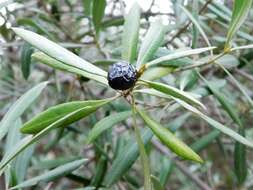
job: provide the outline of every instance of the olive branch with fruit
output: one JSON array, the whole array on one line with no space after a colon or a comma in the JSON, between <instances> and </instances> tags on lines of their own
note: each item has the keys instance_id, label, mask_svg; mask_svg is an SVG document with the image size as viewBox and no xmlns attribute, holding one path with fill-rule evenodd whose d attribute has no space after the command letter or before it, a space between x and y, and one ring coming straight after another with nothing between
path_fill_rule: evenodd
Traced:
<instances>
[{"instance_id":1,"label":"olive branch with fruit","mask_svg":"<svg viewBox=\"0 0 253 190\"><path fill-rule=\"evenodd\" d=\"M204 104L200 101L201 95L196 93L177 88L161 82L156 82L163 77L170 74L191 70L203 81L214 95L217 91L201 74L201 68L208 66L217 66L229 73L224 67L216 62L221 57L243 47L235 48L230 48L230 42L227 42L225 50L220 54L216 55L212 55L215 47L207 47L195 49L187 49L172 51L165 48L165 54L154 59L155 54L163 43L163 39L166 32L166 27L159 20L152 23L138 50L138 44L141 9L136 3L131 9L125 19L122 46L122 60L112 64L108 69L108 73L102 69L88 62L64 48L40 35L30 31L19 28L11 28L15 33L27 42L39 50L33 53L32 57L37 61L50 66L56 69L72 73L95 81L100 84L105 88L110 87L116 91L116 96L101 100L73 101L57 105L50 108L39 114L24 124L21 130L22 133L29 134L17 147L15 152L8 154L0 163L0 171L2 171L7 167L8 163L27 147L35 142L52 130L57 128L66 127L75 122L95 112L100 108L122 97L126 99L132 106L132 110L116 113L101 120L92 128L86 140L87 143L92 143L104 132L117 123L123 121L132 116L133 119L132 124L135 130L137 141L134 151L141 156L145 179L144 184L145 189L151 188L150 171L148 164L148 157L146 153L145 147L151 140L154 135L169 149L181 158L201 163L204 162L196 152L199 150L195 150L182 141L169 129L164 127L158 122L149 116L148 111L145 107L148 103L141 101L145 95L157 97L160 99L165 100L166 104L161 106L163 108L172 104L177 104L204 120L211 126L234 139L238 142L249 147L253 148L253 143L243 136L222 124L204 114L206 108ZM44 81L26 93L40 92L46 87L48 83ZM119 177L117 174L106 177L109 186L115 183ZM146 129L140 129L137 125L137 116L141 117L148 128ZM0 136L2 139L8 130L3 123L8 121L8 115L2 120L3 131ZM120 170L124 170L121 168L117 168L117 164L112 164L111 171ZM200 54L207 55L210 51L210 56L206 59L200 59ZM187 63L189 57L196 55L193 62ZM233 35L238 28L234 28L228 35ZM186 81L185 88L191 81ZM138 102L142 102L143 106L139 105ZM129 162L129 167L134 163ZM121 159L127 159L122 156ZM123 160L115 160L119 162Z\"/></svg>"}]
</instances>

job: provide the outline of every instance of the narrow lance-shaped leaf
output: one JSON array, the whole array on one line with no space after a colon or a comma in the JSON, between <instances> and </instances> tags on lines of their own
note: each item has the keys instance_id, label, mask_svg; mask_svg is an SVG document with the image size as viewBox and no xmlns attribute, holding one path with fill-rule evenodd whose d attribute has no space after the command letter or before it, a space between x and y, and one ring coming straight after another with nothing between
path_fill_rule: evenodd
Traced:
<instances>
[{"instance_id":1,"label":"narrow lance-shaped leaf","mask_svg":"<svg viewBox=\"0 0 253 190\"><path fill-rule=\"evenodd\" d=\"M11 149L8 152L2 160L1 159L0 166L0 175L4 170L7 165L22 152L28 147L39 140L40 139L51 131L51 130L61 126L70 120L73 121L73 119L78 118L81 112L82 115L87 109L87 107L82 107L82 108L75 110L72 112L67 114L60 118L56 121L48 126L38 133L34 135L30 135L24 138L17 144Z\"/></svg>"},{"instance_id":2,"label":"narrow lance-shaped leaf","mask_svg":"<svg viewBox=\"0 0 253 190\"><path fill-rule=\"evenodd\" d=\"M215 49L217 47L207 47L205 48L191 49L189 50L177 51L168 55L164 56L161 57L147 63L146 66L147 67L153 66L157 64L159 64L163 62L176 59L192 55L198 54Z\"/></svg>"},{"instance_id":3,"label":"narrow lance-shaped leaf","mask_svg":"<svg viewBox=\"0 0 253 190\"><path fill-rule=\"evenodd\" d=\"M192 33L192 42L191 46L193 49L197 47L198 45L198 39L199 33L196 25L193 25L191 33ZM197 1L193 1L192 6L192 10L191 12L192 16L197 23L199 22L199 13L198 15L199 7L199 2Z\"/></svg>"},{"instance_id":4,"label":"narrow lance-shaped leaf","mask_svg":"<svg viewBox=\"0 0 253 190\"><path fill-rule=\"evenodd\" d=\"M13 31L22 38L29 43L38 49L50 56L64 63L78 68L90 73L103 76L106 77L106 72L98 67L97 67L81 58L73 53L62 47L54 42L53 42L42 36L30 31L19 28L12 28Z\"/></svg>"},{"instance_id":5,"label":"narrow lance-shaped leaf","mask_svg":"<svg viewBox=\"0 0 253 190\"><path fill-rule=\"evenodd\" d=\"M20 134L19 130L22 125L21 119L19 118L18 118L13 125L11 125L8 133L6 139L5 147L4 150L5 154L7 153L9 149L11 149L19 140L20 142L21 136L21 132ZM5 182L7 186L10 185L10 186L13 185L12 182L17 181L16 178L20 176L19 175L15 175L15 170L14 168L15 164L13 161L6 170L5 173ZM12 179L14 178L12 174L12 172L15 176L15 179Z\"/></svg>"},{"instance_id":6,"label":"narrow lance-shaped leaf","mask_svg":"<svg viewBox=\"0 0 253 190\"><path fill-rule=\"evenodd\" d=\"M93 141L106 130L110 128L116 124L126 119L131 116L132 112L130 111L123 111L125 112L116 113L102 119L97 123L95 125L89 133L88 135L87 142L90 143Z\"/></svg>"},{"instance_id":7,"label":"narrow lance-shaped leaf","mask_svg":"<svg viewBox=\"0 0 253 190\"><path fill-rule=\"evenodd\" d=\"M27 170L30 162L33 157L32 156L34 152L35 146L36 145L31 145L26 149L19 155L17 157L15 161L15 171L17 175L17 182L20 182L24 180L24 179L27 174Z\"/></svg>"},{"instance_id":8,"label":"narrow lance-shaped leaf","mask_svg":"<svg viewBox=\"0 0 253 190\"><path fill-rule=\"evenodd\" d=\"M225 73L229 76L232 81L241 92L245 97L249 103L252 108L253 106L253 102L251 98L248 94L244 88L244 86L237 80L236 79L224 66L216 62L217 65L222 68Z\"/></svg>"},{"instance_id":9,"label":"narrow lance-shaped leaf","mask_svg":"<svg viewBox=\"0 0 253 190\"><path fill-rule=\"evenodd\" d=\"M31 89L19 98L10 108L1 121L0 126L0 140L5 136L8 131L9 128L23 113L36 99L41 93L44 88L46 87L47 83L48 82L44 82L37 85Z\"/></svg>"},{"instance_id":10,"label":"narrow lance-shaped leaf","mask_svg":"<svg viewBox=\"0 0 253 190\"><path fill-rule=\"evenodd\" d=\"M245 20L246 20L247 16L252 4L252 0L236 0L234 1L232 17L229 28L227 35L227 40L225 45L225 49L230 48L230 43L232 39Z\"/></svg>"},{"instance_id":11,"label":"narrow lance-shaped leaf","mask_svg":"<svg viewBox=\"0 0 253 190\"><path fill-rule=\"evenodd\" d=\"M198 110L192 106L178 99L175 99L178 103L188 110L194 113L198 116L205 120L208 123L213 127L217 129L223 133L231 137L237 141L249 147L253 148L253 142L250 141L244 137L237 133L233 130L229 128L214 120L206 115L202 113Z\"/></svg>"},{"instance_id":12,"label":"narrow lance-shaped leaf","mask_svg":"<svg viewBox=\"0 0 253 190\"><path fill-rule=\"evenodd\" d=\"M84 10L84 14L87 16L89 16L91 12L92 0L82 0L83 8Z\"/></svg>"},{"instance_id":13,"label":"narrow lance-shaped leaf","mask_svg":"<svg viewBox=\"0 0 253 190\"><path fill-rule=\"evenodd\" d=\"M60 104L52 107L41 113L26 123L24 125L21 129L21 132L26 133L32 134L37 133L63 117L79 109L84 108L79 114L74 115L74 117L67 120L63 123L62 123L61 127L64 127L94 112L100 107L104 105L113 99L104 99L106 100L101 100L81 101L76 101Z\"/></svg>"},{"instance_id":14,"label":"narrow lance-shaped leaf","mask_svg":"<svg viewBox=\"0 0 253 190\"><path fill-rule=\"evenodd\" d=\"M39 34L42 34L46 36L51 40L55 39L54 35L48 31L46 27L43 27L43 24L42 26L38 19L30 18L18 18L16 22L17 22L18 25L23 26L29 26L30 29L31 27L33 31Z\"/></svg>"},{"instance_id":15,"label":"narrow lance-shaped leaf","mask_svg":"<svg viewBox=\"0 0 253 190\"><path fill-rule=\"evenodd\" d=\"M106 172L107 172L107 163L108 161L105 156L102 155L99 160L96 167L95 175L92 180L91 183L92 186L98 187L100 186L102 182Z\"/></svg>"},{"instance_id":16,"label":"narrow lance-shaped leaf","mask_svg":"<svg viewBox=\"0 0 253 190\"><path fill-rule=\"evenodd\" d=\"M195 70L188 70L183 72L182 72L180 76L180 90L189 89L195 85L198 79L198 76Z\"/></svg>"},{"instance_id":17,"label":"narrow lance-shaped leaf","mask_svg":"<svg viewBox=\"0 0 253 190\"><path fill-rule=\"evenodd\" d=\"M142 74L140 79L148 80L153 81L160 78L165 76L172 72L174 69L170 67L152 67L147 70Z\"/></svg>"},{"instance_id":18,"label":"narrow lance-shaped leaf","mask_svg":"<svg viewBox=\"0 0 253 190\"><path fill-rule=\"evenodd\" d=\"M135 106L134 104L132 109L133 113L133 121L135 133L136 138L139 149L141 161L144 177L144 190L150 190L154 189L152 188L151 177L150 178L151 174L149 160L146 152L144 142L142 140L139 128L137 127L136 114L137 111Z\"/></svg>"},{"instance_id":19,"label":"narrow lance-shaped leaf","mask_svg":"<svg viewBox=\"0 0 253 190\"><path fill-rule=\"evenodd\" d=\"M33 178L27 180L11 188L12 189L24 188L36 185L37 184L42 181L47 182L63 176L77 169L86 162L89 160L85 159L82 159L80 160L76 160L63 165L56 168L43 174Z\"/></svg>"},{"instance_id":20,"label":"narrow lance-shaped leaf","mask_svg":"<svg viewBox=\"0 0 253 190\"><path fill-rule=\"evenodd\" d=\"M190 19L192 22L197 28L204 39L206 43L209 47L211 47L211 43L209 41L208 36L207 38L206 34L202 28L199 24L198 22L190 12L184 7L180 5L179 5L180 7L184 12Z\"/></svg>"},{"instance_id":21,"label":"narrow lance-shaped leaf","mask_svg":"<svg viewBox=\"0 0 253 190\"><path fill-rule=\"evenodd\" d=\"M124 25L124 30L122 40L122 58L127 61L131 63L135 60L137 52L137 48L139 32L140 20L141 10L139 4L136 2L132 7L127 15L126 14Z\"/></svg>"},{"instance_id":22,"label":"narrow lance-shaped leaf","mask_svg":"<svg viewBox=\"0 0 253 190\"><path fill-rule=\"evenodd\" d=\"M84 77L94 80L103 84L104 85L108 85L108 82L106 78L98 75L92 74L83 70L70 65L64 64L64 63L57 60L41 52L37 52L32 54L32 58L38 61L42 62L42 63L59 70L66 71L72 73L77 74Z\"/></svg>"},{"instance_id":23,"label":"narrow lance-shaped leaf","mask_svg":"<svg viewBox=\"0 0 253 190\"><path fill-rule=\"evenodd\" d=\"M21 67L22 73L25 79L29 79L28 78L30 74L31 57L32 54L34 50L33 49L30 44L26 43L25 43L22 48L21 57Z\"/></svg>"},{"instance_id":24,"label":"narrow lance-shaped leaf","mask_svg":"<svg viewBox=\"0 0 253 190\"><path fill-rule=\"evenodd\" d=\"M182 106L186 109L194 113L203 119L213 127L217 129L221 132L231 137L237 141L245 145L253 148L253 142L250 141L244 137L237 133L231 129L227 127L216 121L204 114L194 107L179 99L172 97L174 96L169 96L172 98L176 101ZM156 96L164 98L168 98L168 96L167 95L155 90L149 91L152 89L144 89L142 90L135 90L135 92L140 92L145 93ZM215 134L214 136L216 136Z\"/></svg>"},{"instance_id":25,"label":"narrow lance-shaped leaf","mask_svg":"<svg viewBox=\"0 0 253 190\"><path fill-rule=\"evenodd\" d=\"M248 49L252 49L253 48L253 44L248 44L250 45L240 46L232 48L231 47L231 51L239 50Z\"/></svg>"},{"instance_id":26,"label":"narrow lance-shaped leaf","mask_svg":"<svg viewBox=\"0 0 253 190\"><path fill-rule=\"evenodd\" d=\"M238 182L240 185L243 184L246 179L247 175L247 170L248 170L247 166L246 155L246 146L238 142L235 143L234 152L234 168L235 172ZM245 129L242 127L240 127L239 130L239 134L245 137Z\"/></svg>"},{"instance_id":27,"label":"narrow lance-shaped leaf","mask_svg":"<svg viewBox=\"0 0 253 190\"><path fill-rule=\"evenodd\" d=\"M203 136L195 142L190 146L194 151L199 152L205 148L214 140L220 136L221 132L217 129L213 129L212 131L207 134L208 135Z\"/></svg>"},{"instance_id":28,"label":"narrow lance-shaped leaf","mask_svg":"<svg viewBox=\"0 0 253 190\"><path fill-rule=\"evenodd\" d=\"M163 127L158 123L152 119L142 110L138 110L138 112L143 119L147 125L160 140L171 150L175 153L183 158L191 160L202 163L203 161L192 149L183 142L177 138L174 134L167 129Z\"/></svg>"},{"instance_id":29,"label":"narrow lance-shaped leaf","mask_svg":"<svg viewBox=\"0 0 253 190\"><path fill-rule=\"evenodd\" d=\"M237 114L236 110L225 97L217 88L216 90L216 87L211 84L206 80L205 81L204 77L201 77L207 85L208 87L214 95L218 100L223 107L224 109L229 115L233 120L239 127L242 127L242 123L240 119L238 114Z\"/></svg>"},{"instance_id":30,"label":"narrow lance-shaped leaf","mask_svg":"<svg viewBox=\"0 0 253 190\"><path fill-rule=\"evenodd\" d=\"M163 190L164 189L158 178L152 175L151 174L151 178L153 186L155 190Z\"/></svg>"},{"instance_id":31,"label":"narrow lance-shaped leaf","mask_svg":"<svg viewBox=\"0 0 253 190\"><path fill-rule=\"evenodd\" d=\"M161 83L156 82L146 81L143 80L148 86L156 90L169 95L173 97L181 99L183 101L187 102L187 103L195 105L200 106L203 108L205 108L205 106L199 101L186 92L178 89L174 87Z\"/></svg>"},{"instance_id":32,"label":"narrow lance-shaped leaf","mask_svg":"<svg viewBox=\"0 0 253 190\"><path fill-rule=\"evenodd\" d=\"M130 140L120 152L116 158L113 162L111 167L107 173L104 181L105 185L109 187L110 186L117 182L131 167L133 164L137 159L139 155L139 151L137 143ZM151 129L145 129L145 131L142 131L142 139L144 144L147 145L148 141L149 143L151 139L153 135L153 133L149 130Z\"/></svg>"},{"instance_id":33,"label":"narrow lance-shaped leaf","mask_svg":"<svg viewBox=\"0 0 253 190\"><path fill-rule=\"evenodd\" d=\"M105 13L106 1L107 0L93 0L92 13L92 18L94 26L96 33L97 36L98 34L101 26L101 22L103 18Z\"/></svg>"},{"instance_id":34,"label":"narrow lance-shaped leaf","mask_svg":"<svg viewBox=\"0 0 253 190\"><path fill-rule=\"evenodd\" d=\"M146 35L143 40L139 53L137 61L137 69L140 69L141 65L144 64L152 58L154 54L160 46L162 43L164 38L165 32L165 27L160 20L156 21L157 22L152 23Z\"/></svg>"},{"instance_id":35,"label":"narrow lance-shaped leaf","mask_svg":"<svg viewBox=\"0 0 253 190\"><path fill-rule=\"evenodd\" d=\"M24 150L32 139L32 135L30 135L22 139L10 149L5 154L0 163L0 175L3 173L6 168L7 164L8 164L15 158L16 158L17 155Z\"/></svg>"}]
</instances>

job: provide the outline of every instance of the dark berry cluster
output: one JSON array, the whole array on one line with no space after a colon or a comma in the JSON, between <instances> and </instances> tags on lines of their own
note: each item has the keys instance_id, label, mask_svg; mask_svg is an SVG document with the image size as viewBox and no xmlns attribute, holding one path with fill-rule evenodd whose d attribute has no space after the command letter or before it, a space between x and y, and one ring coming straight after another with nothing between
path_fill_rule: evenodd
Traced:
<instances>
[{"instance_id":1,"label":"dark berry cluster","mask_svg":"<svg viewBox=\"0 0 253 190\"><path fill-rule=\"evenodd\" d=\"M111 88L118 90L126 90L134 86L135 83L137 79L137 74L136 70L132 65L127 62L123 61L115 63L113 65L109 67L108 76L108 82Z\"/></svg>"}]
</instances>

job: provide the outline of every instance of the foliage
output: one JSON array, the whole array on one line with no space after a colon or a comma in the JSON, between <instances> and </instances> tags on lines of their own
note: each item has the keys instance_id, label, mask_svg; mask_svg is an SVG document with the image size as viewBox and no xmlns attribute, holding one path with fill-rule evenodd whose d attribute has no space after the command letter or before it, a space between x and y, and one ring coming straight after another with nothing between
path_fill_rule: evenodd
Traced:
<instances>
[{"instance_id":1,"label":"foliage","mask_svg":"<svg viewBox=\"0 0 253 190\"><path fill-rule=\"evenodd\" d=\"M250 34L252 23L252 0L246 1L237 0L233 2L207 1L190 1L172 0L167 12L155 11L155 7L166 6L154 0L146 11L135 1L131 6L126 0L127 8L123 1L97 0L69 1L46 0L48 1L6 1L0 3L0 41L3 48L0 52L0 142L0 188L17 189L37 188L56 189L138 189L150 190L173 189L215 189L252 188L252 166L251 162L253 144L252 117L252 59L253 38ZM113 90L108 84L107 72L110 65L121 60L129 61L136 68L138 79L133 88L122 91ZM206 175L210 177L199 178Z\"/></svg>"}]
</instances>

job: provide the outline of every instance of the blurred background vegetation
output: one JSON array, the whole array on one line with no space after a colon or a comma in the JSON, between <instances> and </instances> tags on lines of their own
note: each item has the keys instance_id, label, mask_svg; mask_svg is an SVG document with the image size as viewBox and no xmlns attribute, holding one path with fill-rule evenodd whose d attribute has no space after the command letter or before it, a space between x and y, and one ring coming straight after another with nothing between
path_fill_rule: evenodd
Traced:
<instances>
[{"instance_id":1,"label":"blurred background vegetation","mask_svg":"<svg viewBox=\"0 0 253 190\"><path fill-rule=\"evenodd\" d=\"M16 26L22 27L38 33L68 49L88 61L106 70L114 62L121 59L121 50L124 16L131 6L132 1L114 0L15 0L1 0L0 5L0 120L10 107L19 97L41 81L50 81L50 83L37 100L22 116L22 119L14 124L19 125L52 105L75 100L99 99L111 96L115 92L92 81L79 76L56 70L41 64L36 64L35 60L31 59L31 54L35 51L33 47L23 41L12 32L10 28ZM164 189L174 190L179 189L253 189L253 179L252 150L247 150L241 154L236 154L234 140L209 127L207 123L181 108L176 104L164 107L164 101L158 98L148 96L144 96L142 100L135 102L150 111L151 115L173 131L189 145L195 148L206 162L202 165L188 161L182 161L175 157L160 144L154 141L147 146L152 174L159 180ZM7 175L0 176L0 189L17 184L22 181L39 175L51 169L79 158L89 158L88 163L83 167L60 178L50 179L48 183L43 181L30 189L75 189L88 187L103 187L109 181L112 164L116 157L124 152L125 145L135 141L134 133L130 130L132 121L128 119L107 131L94 143L88 146L85 142L86 136L92 126L102 118L118 111L125 111L131 109L125 100L121 99L114 102L88 117L66 128L54 130L36 144L28 148L16 162L16 167ZM208 66L201 70L202 75L222 94L222 98L216 94L202 81L198 79L197 74L192 70L170 74L160 78L162 82L203 95L202 101L207 108L208 115L216 120L245 135L249 139L253 140L252 119L252 107L249 102L253 95L253 69L252 65L253 53L251 49L244 49L225 56L217 61L232 73L233 79L221 69L213 65ZM178 5L185 6L202 27L212 46L218 47L213 53L220 53L223 49L232 13L233 1L201 0L152 0L139 2L143 9L141 16L140 42L151 23L157 18L161 18L167 29L162 47L156 52L155 57L165 55L171 50L205 47L206 43L196 27ZM127 164L124 172L109 189L138 189L142 187L143 177L140 160L138 158L132 167ZM247 18L233 42L234 47L253 43L252 31L253 23L253 9L251 8ZM17 131L0 142L0 158L4 155L7 149L21 138L21 134ZM226 103L221 104L221 99L231 105L244 127L242 133L234 120L226 110ZM143 122L138 121L138 126L144 126ZM241 86L248 97L240 91ZM193 62L192 58L183 61ZM170 62L169 67L174 64Z\"/></svg>"}]
</instances>

